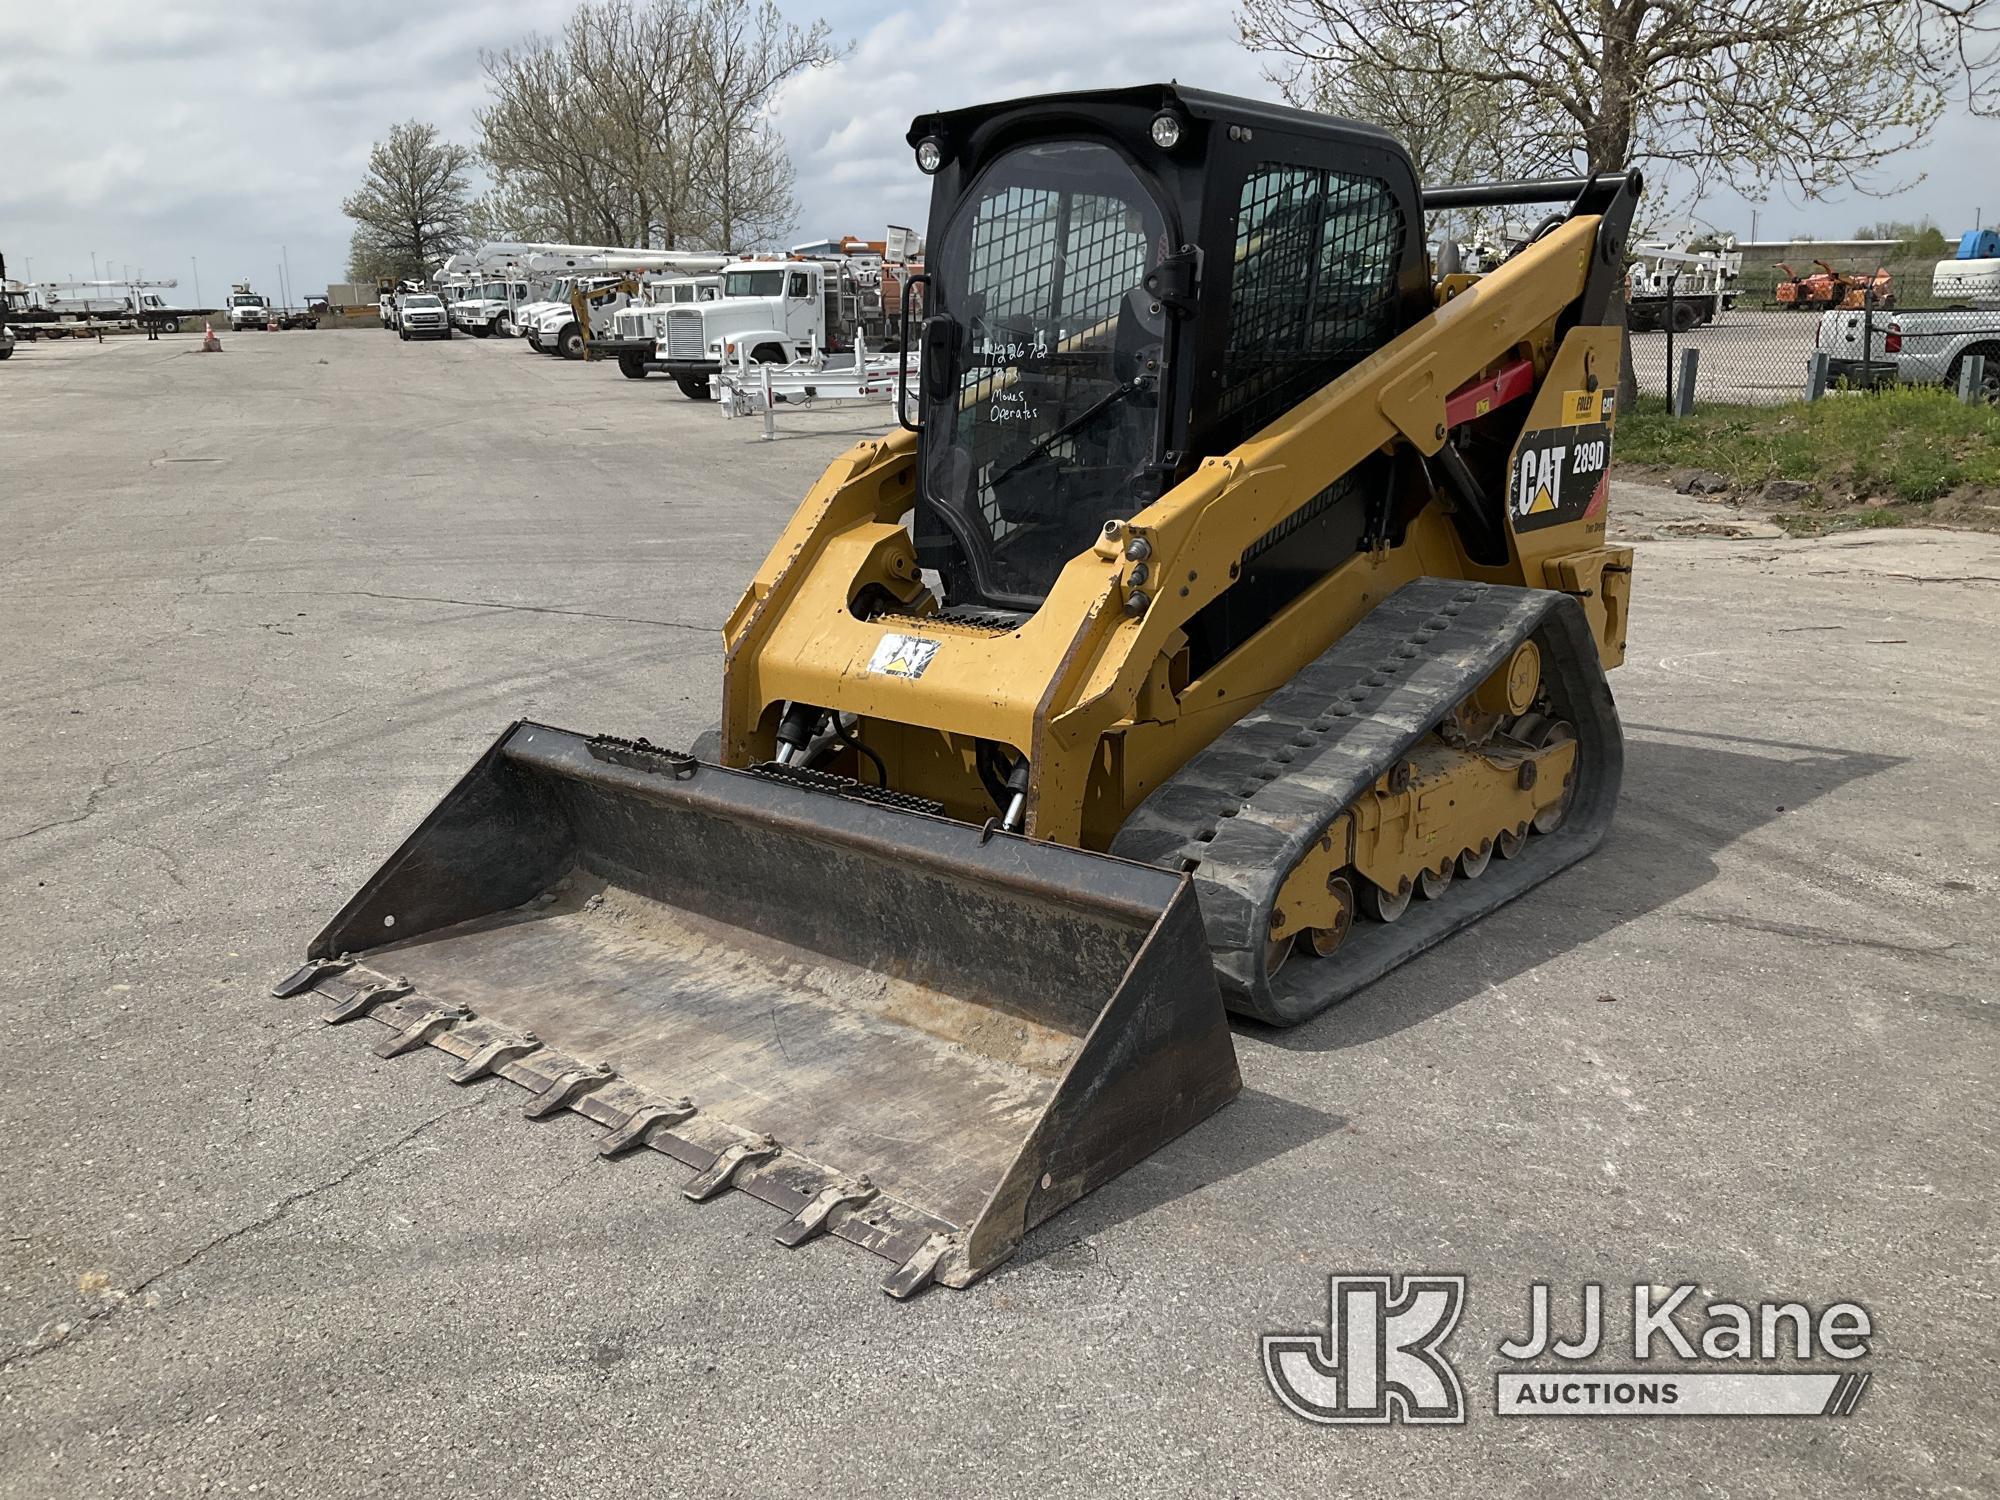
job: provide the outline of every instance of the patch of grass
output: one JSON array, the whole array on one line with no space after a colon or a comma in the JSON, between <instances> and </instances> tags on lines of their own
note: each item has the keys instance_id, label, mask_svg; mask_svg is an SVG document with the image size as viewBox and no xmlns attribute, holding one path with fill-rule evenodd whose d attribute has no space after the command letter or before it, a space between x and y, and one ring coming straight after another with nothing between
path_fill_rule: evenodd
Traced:
<instances>
[{"instance_id":1,"label":"patch of grass","mask_svg":"<svg viewBox=\"0 0 2000 1500\"><path fill-rule=\"evenodd\" d=\"M1817 485L1828 509L1873 506L1869 513L1899 517L1867 524L1902 524L1902 514L1882 507L1926 505L1964 488L2000 488L2000 407L1964 405L1940 388L1905 387L1872 393L1834 394L1818 402L1778 406L1704 405L1687 418L1669 417L1663 400L1645 399L1618 417L1615 445L1619 462L1714 470L1748 493L1772 479L1803 480ZM1849 510L1842 524L1854 524Z\"/></svg>"}]
</instances>

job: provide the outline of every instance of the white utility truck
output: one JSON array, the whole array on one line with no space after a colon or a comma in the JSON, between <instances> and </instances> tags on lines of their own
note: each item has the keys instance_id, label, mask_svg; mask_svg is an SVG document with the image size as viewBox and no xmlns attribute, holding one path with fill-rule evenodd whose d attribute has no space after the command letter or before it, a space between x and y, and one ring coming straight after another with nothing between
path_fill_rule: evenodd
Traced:
<instances>
[{"instance_id":1,"label":"white utility truck","mask_svg":"<svg viewBox=\"0 0 2000 1500\"><path fill-rule=\"evenodd\" d=\"M561 325L548 330L544 339L540 326L552 314L570 307L578 281L595 277L598 289L629 276L641 280L651 277L686 275L717 271L729 257L715 252L666 251L634 248L561 247L526 254L515 264L515 274L525 273L531 283L545 283L549 286L540 299L516 310L514 317L515 331L549 352L559 352ZM581 357L577 339L570 340L572 357Z\"/></svg>"},{"instance_id":2,"label":"white utility truck","mask_svg":"<svg viewBox=\"0 0 2000 1500\"><path fill-rule=\"evenodd\" d=\"M880 350L900 341L900 315L892 321L885 309L884 283L901 276L901 271L872 260L736 260L722 268L723 296L715 302L667 309L654 364L671 376L688 399L711 400L715 376L742 357L760 363L787 364L819 354L851 349L859 336ZM900 314L901 298L890 298Z\"/></svg>"},{"instance_id":3,"label":"white utility truck","mask_svg":"<svg viewBox=\"0 0 2000 1500\"><path fill-rule=\"evenodd\" d=\"M1647 241L1632 245L1633 262L1628 270L1626 297L1627 325L1634 331L1657 331L1670 327L1678 334L1715 321L1735 304L1743 257L1730 238L1718 250L1689 250L1687 242Z\"/></svg>"},{"instance_id":4,"label":"white utility truck","mask_svg":"<svg viewBox=\"0 0 2000 1500\"><path fill-rule=\"evenodd\" d=\"M644 299L617 309L609 337L591 339L586 357L595 360L615 360L626 378L643 379L654 370L662 368L657 347L665 332L665 316L671 308L711 303L721 299L724 279L718 274L657 279L644 284Z\"/></svg>"},{"instance_id":5,"label":"white utility truck","mask_svg":"<svg viewBox=\"0 0 2000 1500\"><path fill-rule=\"evenodd\" d=\"M451 320L455 326L475 337L488 337L497 332L504 332L514 310L529 300L529 283L525 280L489 280L474 285L466 296L450 305Z\"/></svg>"},{"instance_id":6,"label":"white utility truck","mask_svg":"<svg viewBox=\"0 0 2000 1500\"><path fill-rule=\"evenodd\" d=\"M524 334L533 350L570 359L583 359L586 351L585 325L579 321L576 309L580 302L589 316L589 327L596 328L600 316L607 331L611 317L637 295L639 283L631 274L608 273L570 277L558 285L566 289L524 319Z\"/></svg>"},{"instance_id":7,"label":"white utility truck","mask_svg":"<svg viewBox=\"0 0 2000 1500\"><path fill-rule=\"evenodd\" d=\"M238 332L248 329L265 330L272 320L272 312L267 298L252 291L248 282L240 282L233 285L227 304L228 319L231 331Z\"/></svg>"},{"instance_id":8,"label":"white utility truck","mask_svg":"<svg viewBox=\"0 0 2000 1500\"><path fill-rule=\"evenodd\" d=\"M602 263L588 268L603 273L587 280L580 277L571 289L567 306L542 314L528 330L529 341L540 349L574 360L587 357L589 344L615 336L614 320L620 309L646 301L643 288L646 281L682 275L719 272L729 258L710 252L648 251L613 254L592 258Z\"/></svg>"}]
</instances>

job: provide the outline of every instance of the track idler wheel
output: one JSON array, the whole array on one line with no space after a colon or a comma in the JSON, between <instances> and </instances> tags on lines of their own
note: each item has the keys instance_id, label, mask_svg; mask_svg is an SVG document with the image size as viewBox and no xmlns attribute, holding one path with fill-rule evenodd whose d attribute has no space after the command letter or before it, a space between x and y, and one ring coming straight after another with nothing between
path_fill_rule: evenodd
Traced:
<instances>
[{"instance_id":1,"label":"track idler wheel","mask_svg":"<svg viewBox=\"0 0 2000 1500\"><path fill-rule=\"evenodd\" d=\"M1559 799L1537 813L1532 826L1536 832L1544 834L1553 833L1562 825L1574 796L1575 788L1573 772ZM1577 737L1574 727L1568 721L1557 720L1546 723L1535 743L1538 749L1552 744L1575 741Z\"/></svg>"},{"instance_id":2,"label":"track idler wheel","mask_svg":"<svg viewBox=\"0 0 2000 1500\"><path fill-rule=\"evenodd\" d=\"M1328 890L1338 903L1338 913L1333 925L1308 929L1303 937L1309 951L1317 957L1331 957L1341 946L1351 929L1356 902L1353 886L1346 877L1336 876L1328 882Z\"/></svg>"}]
</instances>

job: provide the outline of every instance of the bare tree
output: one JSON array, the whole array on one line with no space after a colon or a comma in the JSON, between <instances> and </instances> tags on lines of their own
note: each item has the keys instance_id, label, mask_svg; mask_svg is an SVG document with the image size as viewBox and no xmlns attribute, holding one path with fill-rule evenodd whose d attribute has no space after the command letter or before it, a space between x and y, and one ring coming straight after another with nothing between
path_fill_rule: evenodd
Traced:
<instances>
[{"instance_id":1,"label":"bare tree","mask_svg":"<svg viewBox=\"0 0 2000 1500\"><path fill-rule=\"evenodd\" d=\"M595 111L586 60L603 49L592 33L594 13L581 10L571 16L559 38L531 36L518 46L481 56L489 81L491 103L477 114L481 156L497 181L504 184L511 216L541 224L558 239L628 243L632 215L619 159Z\"/></svg>"},{"instance_id":2,"label":"bare tree","mask_svg":"<svg viewBox=\"0 0 2000 1500\"><path fill-rule=\"evenodd\" d=\"M498 185L485 204L489 220L558 238L628 244L738 246L762 240L785 229L793 215L792 170L782 142L762 118L771 95L788 76L836 57L824 21L803 29L787 24L770 0L585 0L555 37L531 36L518 46L482 56L490 87L490 104L478 114L482 157Z\"/></svg>"},{"instance_id":3,"label":"bare tree","mask_svg":"<svg viewBox=\"0 0 2000 1500\"><path fill-rule=\"evenodd\" d=\"M1952 97L1986 113L1994 104L1995 29L1984 0L1414 0L1242 0L1239 18L1245 44L1278 60L1272 75L1295 101L1406 95L1399 109L1449 133L1455 102L1472 106L1461 135L1500 123L1499 142L1524 163L1506 170L1614 170L1638 162L1685 169L1698 184L1716 178L1754 199L1780 184L1813 198L1843 186L1869 191L1892 156L1924 140Z\"/></svg>"},{"instance_id":4,"label":"bare tree","mask_svg":"<svg viewBox=\"0 0 2000 1500\"><path fill-rule=\"evenodd\" d=\"M706 126L695 186L702 196L721 245L737 248L788 230L794 218L793 173L781 139L763 117L778 86L802 71L834 63L843 53L832 45L829 27L822 19L803 29L786 22L773 0L700 0L701 46L698 55L700 108Z\"/></svg>"},{"instance_id":5,"label":"bare tree","mask_svg":"<svg viewBox=\"0 0 2000 1500\"><path fill-rule=\"evenodd\" d=\"M475 159L469 149L443 141L434 125L411 120L392 126L386 139L373 145L361 188L342 203L342 212L357 224L350 247L350 275L366 280L423 276L441 259L464 248L469 240L469 182L466 174Z\"/></svg>"}]
</instances>

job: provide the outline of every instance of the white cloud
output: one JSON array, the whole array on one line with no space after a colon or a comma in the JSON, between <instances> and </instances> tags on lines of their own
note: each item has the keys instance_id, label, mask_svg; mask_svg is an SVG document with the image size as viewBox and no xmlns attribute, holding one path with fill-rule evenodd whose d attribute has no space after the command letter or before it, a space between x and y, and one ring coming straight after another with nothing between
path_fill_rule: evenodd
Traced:
<instances>
[{"instance_id":1,"label":"white cloud","mask_svg":"<svg viewBox=\"0 0 2000 1500\"><path fill-rule=\"evenodd\" d=\"M800 239L850 232L874 238L888 221L922 228L927 216L928 182L916 169L904 134L918 113L1042 92L1102 88L1170 80L1222 91L1271 97L1256 60L1239 47L1229 5L1218 0L1160 0L1149 6L1013 0L999 17L989 0L940 0L885 15L859 36L850 58L789 82L774 104L773 122L786 138L797 171Z\"/></svg>"},{"instance_id":2,"label":"white cloud","mask_svg":"<svg viewBox=\"0 0 2000 1500\"><path fill-rule=\"evenodd\" d=\"M272 291L283 246L299 294L343 277L349 226L338 205L356 186L370 146L395 120L429 119L459 141L473 139L472 113L484 96L478 53L561 23L568 0L507 0L409 5L406 0L345 0L340 6L247 6L227 0L95 0L90 6L29 14L27 6L0 7L0 140L7 141L7 169L0 173L0 243L11 275L50 279L90 276L93 252L101 272L141 265L149 279L176 276L192 299L192 258L200 259L201 291L210 303L230 280L246 276Z\"/></svg>"},{"instance_id":3,"label":"white cloud","mask_svg":"<svg viewBox=\"0 0 2000 1500\"><path fill-rule=\"evenodd\" d=\"M88 6L38 7L19 0L0 8L0 133L8 163L0 175L0 244L13 274L89 276L93 250L100 265L143 264L149 276L182 275L197 256L209 300L235 276L270 286L282 244L300 290L342 278L349 230L338 204L355 186L369 146L397 119L424 118L468 144L484 87L477 54L559 26L572 0L344 0L340 5L245 5L239 0L95 0ZM837 66L793 81L776 100L775 119L794 153L801 205L798 238L845 232L877 234L886 222L924 224L928 184L915 170L902 134L920 112L1057 89L1102 87L1173 79L1221 91L1269 95L1258 61L1237 45L1232 0L1157 0L1145 6L1099 0L925 0L780 0L797 22L825 13L853 54ZM2000 199L1981 205L1973 169L2000 141L1993 124L1950 117L1931 146L1899 163L1899 175L1927 178L1902 199L1765 209L1764 232L1847 231L1868 219L1933 215L1949 232L1969 226L1975 206L2000 216ZM1717 202L1703 216L1747 230L1748 208Z\"/></svg>"}]
</instances>

